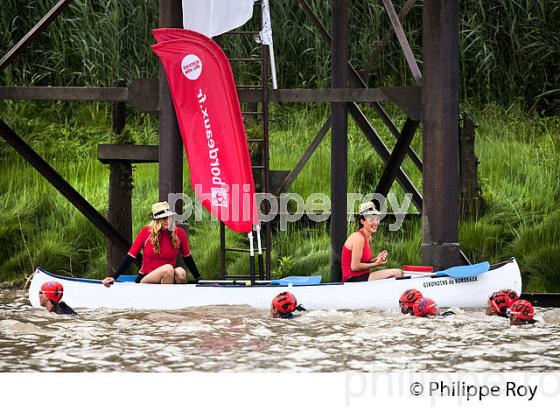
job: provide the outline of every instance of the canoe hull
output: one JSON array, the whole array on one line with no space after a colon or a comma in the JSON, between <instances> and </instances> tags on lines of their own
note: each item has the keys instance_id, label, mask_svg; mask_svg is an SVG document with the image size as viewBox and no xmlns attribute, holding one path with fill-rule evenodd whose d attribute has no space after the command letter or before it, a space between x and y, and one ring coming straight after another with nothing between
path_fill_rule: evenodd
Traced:
<instances>
[{"instance_id":1,"label":"canoe hull","mask_svg":"<svg viewBox=\"0 0 560 410\"><path fill-rule=\"evenodd\" d=\"M415 288L421 291L425 296L433 298L441 307L453 307L472 308L485 306L489 295L493 292L503 288L513 289L520 294L522 286L520 270L514 258L508 261L492 267L489 271L474 277L457 279L449 277L431 278L389 279L367 282L302 286L241 286L157 285L129 283L117 283L109 288L104 287L99 280L71 278L51 274L39 268L35 272L29 291L30 302L35 307L39 307L38 291L44 282L55 280L64 286L64 301L73 308L146 309L170 310L213 305L246 305L264 309L269 308L272 298L281 291L291 291L307 309L363 309L376 308L385 309L398 308L398 298L403 291L410 288Z\"/></svg>"}]
</instances>

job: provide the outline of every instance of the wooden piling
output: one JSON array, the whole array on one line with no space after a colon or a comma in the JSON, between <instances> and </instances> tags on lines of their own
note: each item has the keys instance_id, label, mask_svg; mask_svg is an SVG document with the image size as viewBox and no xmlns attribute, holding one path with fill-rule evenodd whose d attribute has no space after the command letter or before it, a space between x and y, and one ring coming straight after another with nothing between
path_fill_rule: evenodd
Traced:
<instances>
[{"instance_id":1,"label":"wooden piling","mask_svg":"<svg viewBox=\"0 0 560 410\"><path fill-rule=\"evenodd\" d=\"M112 161L109 166L110 170L109 183L109 202L107 219L124 238L130 242L132 237L132 166L130 162L126 161ZM125 131L126 119L126 104L123 102L114 102L112 105L112 129L111 144L134 144ZM112 242L108 241L107 252L108 273L112 273L119 265L126 254L126 251L115 246ZM126 87L125 80L116 80L113 85L115 87Z\"/></svg>"}]
</instances>

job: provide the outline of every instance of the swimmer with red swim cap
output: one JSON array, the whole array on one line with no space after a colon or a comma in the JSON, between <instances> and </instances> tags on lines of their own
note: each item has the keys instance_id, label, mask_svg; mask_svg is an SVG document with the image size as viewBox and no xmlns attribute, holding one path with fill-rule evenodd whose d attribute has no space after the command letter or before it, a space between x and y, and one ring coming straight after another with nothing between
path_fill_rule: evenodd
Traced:
<instances>
[{"instance_id":1,"label":"swimmer with red swim cap","mask_svg":"<svg viewBox=\"0 0 560 410\"><path fill-rule=\"evenodd\" d=\"M519 299L519 295L514 290L510 289L502 289L499 291L506 293L509 297L510 298L512 303L518 300Z\"/></svg>"},{"instance_id":2,"label":"swimmer with red swim cap","mask_svg":"<svg viewBox=\"0 0 560 410\"><path fill-rule=\"evenodd\" d=\"M62 300L64 290L62 284L54 281L43 283L39 292L39 299L41 306L45 307L49 312L53 312L57 314L71 315L74 316L78 314L64 302Z\"/></svg>"},{"instance_id":3,"label":"swimmer with red swim cap","mask_svg":"<svg viewBox=\"0 0 560 410\"><path fill-rule=\"evenodd\" d=\"M399 300L399 304L401 312L406 315L408 314L412 315L414 314L413 309L414 303L418 300L422 298L423 296L421 292L415 289L409 289L404 291Z\"/></svg>"},{"instance_id":4,"label":"swimmer with red swim cap","mask_svg":"<svg viewBox=\"0 0 560 410\"><path fill-rule=\"evenodd\" d=\"M271 304L271 316L274 318L291 319L295 317L294 312L299 311L304 312L307 310L300 305L298 305L297 300L294 295L290 292L283 292L274 297Z\"/></svg>"},{"instance_id":5,"label":"swimmer with red swim cap","mask_svg":"<svg viewBox=\"0 0 560 410\"><path fill-rule=\"evenodd\" d=\"M510 325L518 325L533 324L537 322L534 318L534 309L531 303L526 300L520 299L512 303L510 310Z\"/></svg>"},{"instance_id":6,"label":"swimmer with red swim cap","mask_svg":"<svg viewBox=\"0 0 560 410\"><path fill-rule=\"evenodd\" d=\"M490 296L487 302L486 311L486 315L496 315L507 318L509 317L509 309L513 302L507 292L509 290L495 292Z\"/></svg>"},{"instance_id":7,"label":"swimmer with red swim cap","mask_svg":"<svg viewBox=\"0 0 560 410\"><path fill-rule=\"evenodd\" d=\"M415 316L420 317L433 316L437 316L441 315L440 309L437 304L432 298L423 297L415 301L413 308L413 312Z\"/></svg>"},{"instance_id":8,"label":"swimmer with red swim cap","mask_svg":"<svg viewBox=\"0 0 560 410\"><path fill-rule=\"evenodd\" d=\"M399 300L399 305L402 313L408 316L408 314L419 317L438 316L444 316L455 315L454 311L447 311L442 313L434 300L423 296L421 292L415 289L407 289L401 296Z\"/></svg>"}]
</instances>

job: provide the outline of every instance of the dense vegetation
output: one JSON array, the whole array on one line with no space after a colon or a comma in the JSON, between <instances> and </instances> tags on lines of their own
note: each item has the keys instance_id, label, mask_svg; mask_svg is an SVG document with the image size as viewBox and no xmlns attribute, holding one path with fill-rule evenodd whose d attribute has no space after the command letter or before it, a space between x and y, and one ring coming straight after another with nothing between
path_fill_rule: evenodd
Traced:
<instances>
[{"instance_id":1,"label":"dense vegetation","mask_svg":"<svg viewBox=\"0 0 560 410\"><path fill-rule=\"evenodd\" d=\"M560 119L557 115L560 107L560 36L555 23L560 17L560 1L511 1L485 2L466 0L461 2L461 79L463 104L477 120L477 146L486 210L479 219L461 222L460 239L463 248L473 260L501 261L513 255L521 261L526 290L560 291L560 278L555 271L560 264L560 195L558 166ZM157 1L141 2L101 0L76 0L0 77L0 85L109 85L118 78L156 77L158 64L148 48L152 41L149 30L157 25ZM100 233L3 142L0 146L0 237L4 245L0 250L0 282L19 282L37 266L75 275L100 276L105 274L105 240ZM16 130L101 212L106 212L108 169L96 160L96 145L110 141L110 115L106 104L0 102L0 117ZM329 82L329 49L293 0L272 1L273 26L281 87L305 87L326 86ZM326 117L326 106L272 106L271 162L273 170L292 167ZM328 274L331 241L323 226L310 229L294 229L274 234L274 274ZM354 65L360 69L389 26L380 1L356 2L352 2L350 54ZM357 193L372 190L382 170L382 164L350 120L350 190ZM27 6L15 0L6 0L0 18L0 53L7 51L54 2L39 0ZM388 248L394 267L404 262L418 263L421 238L421 221L410 218L399 232L389 232L385 225L377 235L376 246ZM219 248L217 224L205 220L191 225L192 250L205 277L217 276ZM369 85L412 84L411 77L394 39L372 61ZM144 164L134 167L134 232L146 223L149 206L157 196L157 165ZM305 197L313 192L328 192L330 146L327 137L291 189ZM131 113L127 131L136 143L157 144L158 117ZM421 61L421 1L417 2L404 24L417 58ZM257 52L251 41L232 37L218 40L231 57ZM309 1L327 27L330 23L328 1ZM233 66L239 83L249 83L255 78L242 66ZM421 186L421 176L410 162L404 164L415 185ZM246 258L232 259L230 271L248 270ZM372 121L390 148L395 143L378 120ZM416 151L421 152L421 135L412 142ZM230 240L242 242L242 238L231 234ZM392 190L401 196L400 188Z\"/></svg>"},{"instance_id":2,"label":"dense vegetation","mask_svg":"<svg viewBox=\"0 0 560 410\"><path fill-rule=\"evenodd\" d=\"M488 259L495 262L514 256L519 259L525 274L526 290L560 290L560 277L556 274L560 261L560 189L557 182L560 178L558 166L560 117L541 118L525 114L515 107L508 111L491 104L482 111L471 110L478 122L477 145L484 196L487 206L485 214L477 220L464 221L461 225L460 240L465 253L474 260ZM36 172L5 144L1 146L2 170L0 181L0 237L5 245L0 249L0 278L4 281L19 281L37 265L76 275L100 276L105 274L105 241L101 234ZM101 212L106 212L108 168L96 160L96 145L110 141L110 118L104 105L82 105L69 116L65 104L4 104L6 118L59 172ZM330 250L329 233L320 225L312 229L301 230L291 226L288 232L278 232L274 238L274 274L321 274L328 278ZM293 167L327 114L303 106L298 110L275 106L271 157L273 169ZM382 171L382 164L352 122L350 128L350 148L349 191L371 193ZM394 267L403 262L420 263L421 223L412 217L398 232L389 232L386 223L376 237L376 247L389 249ZM217 277L219 249L218 224L205 220L191 224L191 241L194 254L205 277ZM150 204L157 195L157 164L140 164L134 170L134 232L146 223ZM291 189L305 197L314 192L328 192L330 146L325 139ZM141 115L126 129L137 143L157 143L157 123L154 117ZM248 270L247 258L230 260L230 272ZM421 176L408 161L405 166L415 184L420 187ZM244 246L242 237L231 233L229 239ZM421 138L417 137L412 145L419 151ZM386 135L386 142L390 147L395 141ZM403 195L396 186L392 192Z\"/></svg>"},{"instance_id":3,"label":"dense vegetation","mask_svg":"<svg viewBox=\"0 0 560 410\"><path fill-rule=\"evenodd\" d=\"M501 0L497 1L461 0L461 64L463 97L474 103L497 102L506 107L520 100L523 105L540 113L557 113L560 109L560 32L557 25L560 20L560 0ZM150 30L158 25L158 0L74 0L61 15L0 77L5 85L109 85L117 78L131 79L156 76L158 64L149 48L153 41ZM295 0L275 0L270 2L280 87L315 87L330 84L330 50ZM360 70L368 60L372 62L369 81L370 86L413 83L397 41L393 38L381 52L370 55L390 26L381 0L364 1L351 1L349 54L355 67ZM53 0L38 0L31 2L4 0L0 17L0 53L5 52L18 41L53 4ZM422 61L422 1L417 0L403 23L417 60ZM220 41L230 56L246 56L257 49L250 39L231 36ZM307 0L326 27L330 27L330 2L326 0ZM234 66L238 81L250 80L243 78L246 66ZM256 18L246 25L250 28L259 22ZM394 1L398 11L405 2Z\"/></svg>"}]
</instances>

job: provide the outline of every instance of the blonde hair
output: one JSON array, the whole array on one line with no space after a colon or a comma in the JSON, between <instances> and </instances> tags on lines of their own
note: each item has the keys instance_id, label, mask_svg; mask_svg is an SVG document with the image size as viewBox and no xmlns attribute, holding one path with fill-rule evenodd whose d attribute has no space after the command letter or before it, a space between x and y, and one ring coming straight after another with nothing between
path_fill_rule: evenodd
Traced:
<instances>
[{"instance_id":1,"label":"blonde hair","mask_svg":"<svg viewBox=\"0 0 560 410\"><path fill-rule=\"evenodd\" d=\"M160 241L159 243L160 236L160 232L162 228L162 224L161 219L155 219L150 222L149 226L150 236L154 251L156 254L160 252ZM175 229L173 230L167 230L170 237L173 248L177 249L179 246L179 240Z\"/></svg>"}]
</instances>

